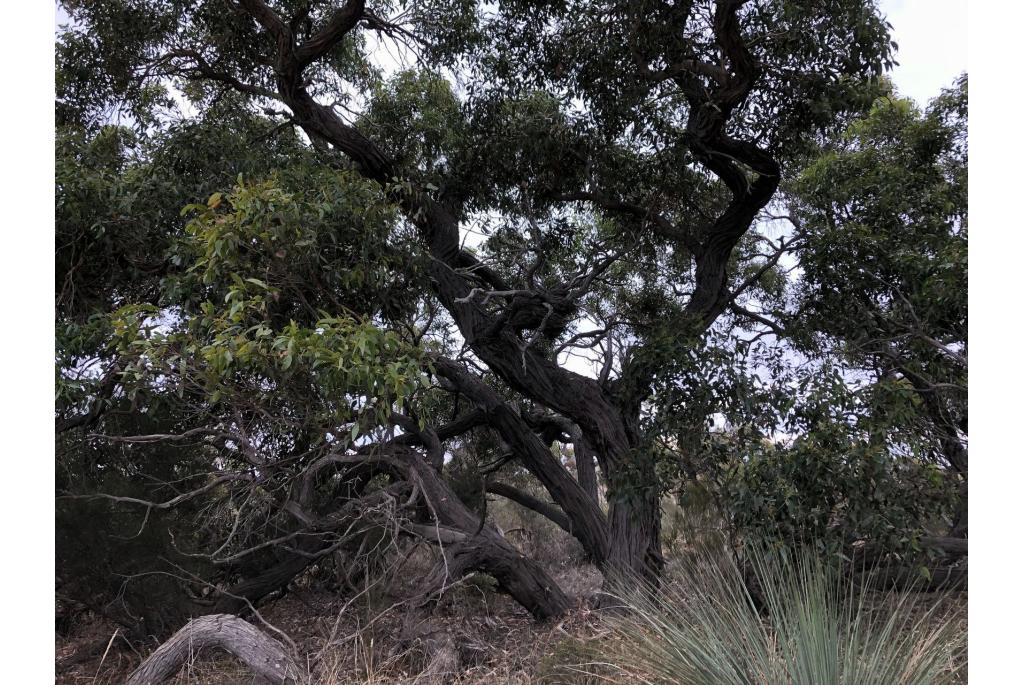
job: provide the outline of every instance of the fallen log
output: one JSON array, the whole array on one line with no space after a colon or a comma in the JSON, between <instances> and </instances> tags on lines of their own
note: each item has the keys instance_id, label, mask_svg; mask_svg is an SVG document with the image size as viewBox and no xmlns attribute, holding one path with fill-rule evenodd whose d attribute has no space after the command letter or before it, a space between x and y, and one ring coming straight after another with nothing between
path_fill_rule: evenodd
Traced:
<instances>
[{"instance_id":1,"label":"fallen log","mask_svg":"<svg viewBox=\"0 0 1024 685\"><path fill-rule=\"evenodd\" d=\"M267 685L299 685L306 680L304 673L283 645L248 622L235 616L224 614L213 614L193 619L149 656L131 675L127 681L127 685L160 685L170 680L195 653L206 648L219 648L231 654L249 667L256 674L256 682Z\"/></svg>"},{"instance_id":2,"label":"fallen log","mask_svg":"<svg viewBox=\"0 0 1024 685\"><path fill-rule=\"evenodd\" d=\"M949 556L954 557L964 556L968 554L968 538L930 536L922 537L921 542L922 546L937 550Z\"/></svg>"}]
</instances>

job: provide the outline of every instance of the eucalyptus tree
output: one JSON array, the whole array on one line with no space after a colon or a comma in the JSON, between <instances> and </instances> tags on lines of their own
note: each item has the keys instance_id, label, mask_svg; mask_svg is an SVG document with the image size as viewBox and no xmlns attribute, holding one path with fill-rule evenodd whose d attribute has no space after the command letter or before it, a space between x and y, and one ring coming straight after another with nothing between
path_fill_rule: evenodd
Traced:
<instances>
[{"instance_id":1,"label":"eucalyptus tree","mask_svg":"<svg viewBox=\"0 0 1024 685\"><path fill-rule=\"evenodd\" d=\"M967 75L932 101L925 110L891 90L881 95L868 112L824 139L784 184L775 220L795 251L787 259L788 277L767 273L758 292L729 308L735 322L721 321L682 380L659 388L652 413L673 444L661 444L676 465L684 497L711 497L731 529L748 537L767 536L847 557L866 551L929 563L919 552L966 555L967 511ZM727 430L701 430L712 413L726 420ZM786 439L764 440L775 427Z\"/></svg>"},{"instance_id":2,"label":"eucalyptus tree","mask_svg":"<svg viewBox=\"0 0 1024 685\"><path fill-rule=\"evenodd\" d=\"M809 355L834 357L842 366L866 373L871 382L865 391L877 434L899 428L892 440L913 446L945 469L961 494L951 532L967 536L968 417L967 404L968 343L967 328L967 78L965 74L921 111L911 100L894 97L879 98L868 115L852 124L814 159L794 181L789 195L798 233L808 244L801 256L802 276L796 287L796 309L790 316L801 323L793 339Z\"/></svg>"},{"instance_id":3,"label":"eucalyptus tree","mask_svg":"<svg viewBox=\"0 0 1024 685\"><path fill-rule=\"evenodd\" d=\"M671 384L681 359L702 354L703 335L750 294L764 288L789 243L766 244L750 228L812 145L870 105L893 48L876 6L865 2L512 2L508 3L218 0L100 0L64 2L73 24L58 40L58 119L70 172L58 178L58 427L72 447L102 441L138 461L153 442L189 445L209 463L205 471L178 469L178 493L161 501L135 497L129 503L161 511L198 498L224 502L227 525L198 555L239 582L216 602L255 602L317 558L344 547L364 550L372 528L426 541L441 548L442 562L424 585L441 588L453 574L482 569L539 618L563 612L570 602L539 565L523 556L443 478L447 450L474 431L493 435L501 455L530 471L552 500L543 503L505 484L490 489L547 515L574 535L603 572L657 576L661 568L659 455L643 416L656 389ZM108 415L162 412L175 417L173 432L131 435L107 432ZM568 471L549 448L554 441L574 442L577 472ZM599 362L589 376L566 361L582 349ZM395 72L385 54L414 57L416 67ZM237 564L254 555L269 556L247 575ZM182 121L172 115L176 106L198 114ZM464 237L478 232L487 239L467 248Z\"/></svg>"}]
</instances>

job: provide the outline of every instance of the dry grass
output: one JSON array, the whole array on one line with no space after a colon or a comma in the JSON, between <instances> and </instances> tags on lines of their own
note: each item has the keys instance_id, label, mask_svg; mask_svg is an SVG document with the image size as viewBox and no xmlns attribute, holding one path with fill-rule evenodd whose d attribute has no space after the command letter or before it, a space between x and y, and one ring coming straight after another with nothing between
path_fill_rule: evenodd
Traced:
<instances>
[{"instance_id":1,"label":"dry grass","mask_svg":"<svg viewBox=\"0 0 1024 685\"><path fill-rule=\"evenodd\" d=\"M429 647L420 639L408 637L408 608L389 594L350 604L335 595L306 588L294 591L261 612L264 619L290 636L304 656L315 685L370 685L427 683L420 675L430 659ZM500 684L517 685L539 681L539 669L548 667L564 644L585 632L595 616L584 607L557 623L539 625L509 598L496 592L488 579L472 578L447 593L430 617L432 631L451 637L459 655L460 671L445 677L443 681L467 685ZM100 653L59 672L56 685L111 685L122 682L141 659L119 636L102 662ZM216 652L198 653L173 682L177 685L251 684L252 674L226 654ZM56 640L57 663L71 657L77 650L109 640L116 629L100 619L84 618L66 638ZM590 566L568 568L555 574L561 586L577 596L591 595L599 585L599 574Z\"/></svg>"},{"instance_id":2,"label":"dry grass","mask_svg":"<svg viewBox=\"0 0 1024 685\"><path fill-rule=\"evenodd\" d=\"M597 612L581 607L559 623L540 626L511 602L500 596L482 598L479 589L467 589L438 609L437 620L452 635L462 662L460 670L442 682L464 685L521 685L532 683L578 685L643 682L617 668L602 671L593 667L595 657L625 653L624 636L608 631ZM402 607L380 617L372 626L367 626L366 606L341 621L337 632L342 643L324 648L342 601L323 593L303 593L283 599L265 611L265 618L289 633L306 657L316 685L425 685L427 680L418 676L428 661L422 647L400 640L404 622ZM141 659L118 637L101 665L99 655L73 667L57 677L57 685L112 685L122 682ZM177 685L249 685L253 680L250 672L226 655L213 652L197 654L173 682ZM98 620L82 623L69 639L57 641L58 657L67 656L77 646L108 641L115 630ZM966 592L943 596L941 614L966 606ZM595 572L586 568L575 571L591 583ZM571 666L591 662L585 673ZM957 682L967 682L965 668L961 670ZM966 653L956 656L966 662ZM570 576L564 580L581 582ZM965 616L961 628L966 632Z\"/></svg>"},{"instance_id":3,"label":"dry grass","mask_svg":"<svg viewBox=\"0 0 1024 685\"><path fill-rule=\"evenodd\" d=\"M561 622L539 625L509 598L497 592L487 577L470 577L452 587L432 611L414 610L402 602L432 562L426 549L413 556L385 586L368 588L354 600L321 590L325 570L314 569L283 598L264 608L262 617L293 639L315 685L425 685L430 681L421 675L437 650L437 639L454 648L459 660L458 672L441 675L435 682L471 685L543 683L577 685L644 682L644 673L630 671L628 662L619 661L614 667L597 667L594 661L615 661L616 655L629 655L631 635L610 629L602 614L587 608L587 600L599 590L601 577L593 567L581 562L577 542L547 523L499 507L493 514L525 553L561 561L549 570L565 592L580 599L578 608ZM110 624L84 613L56 643L59 685L110 685L122 682L143 658ZM195 655L174 681L177 685L251 684L252 674L226 654L211 651ZM705 551L719 547L722 540L715 521L705 516L698 521L704 535L694 535L692 511L679 511L668 527L685 529L674 546L669 539L665 546L675 554L674 566L694 550L695 539ZM966 635L966 593L944 595L932 615L944 617L957 610L963 618L959 629ZM921 603L906 604L924 612L935 598L931 596ZM967 663L965 652L955 655L956 665ZM683 597L695 595L695 588L680 588ZM966 667L960 669L959 682L966 682ZM410 618L424 619L421 626ZM918 617L908 617L912 626Z\"/></svg>"}]
</instances>

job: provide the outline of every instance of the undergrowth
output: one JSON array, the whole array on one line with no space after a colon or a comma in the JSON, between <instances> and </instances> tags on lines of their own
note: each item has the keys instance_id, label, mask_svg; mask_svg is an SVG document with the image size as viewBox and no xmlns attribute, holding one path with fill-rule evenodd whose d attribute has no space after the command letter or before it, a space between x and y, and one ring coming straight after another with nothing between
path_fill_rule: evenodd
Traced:
<instances>
[{"instance_id":1,"label":"undergrowth","mask_svg":"<svg viewBox=\"0 0 1024 685\"><path fill-rule=\"evenodd\" d=\"M731 555L706 549L679 556L666 583L658 590L637 582L618 584L626 590L617 593L618 608L603 615L601 637L579 647L580 661L556 667L547 681L568 683L617 682L696 685L922 685L961 682L966 638L963 612L940 596L904 591L872 591L870 574L855 582L844 577L839 568L813 555L753 547L747 554L747 577Z\"/></svg>"}]
</instances>

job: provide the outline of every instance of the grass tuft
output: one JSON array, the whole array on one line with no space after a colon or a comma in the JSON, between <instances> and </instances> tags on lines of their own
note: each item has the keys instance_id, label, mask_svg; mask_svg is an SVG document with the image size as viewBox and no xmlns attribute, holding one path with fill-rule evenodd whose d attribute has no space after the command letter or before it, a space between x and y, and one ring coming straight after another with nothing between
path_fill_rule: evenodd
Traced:
<instances>
[{"instance_id":1,"label":"grass tuft","mask_svg":"<svg viewBox=\"0 0 1024 685\"><path fill-rule=\"evenodd\" d=\"M633 588L616 594L623 607L604 616L606 636L592 645L590 661L565 668L563 682L582 682L581 675L588 675L587 682L628 682L694 685L924 685L958 682L959 658L967 643L961 615L947 611L942 597L905 591L874 592L868 588L870 581L850 582L834 567L814 556L754 548L748 554L760 600L755 602L732 555L701 550L681 557L672 572L672 579L659 590L623 582L619 586Z\"/></svg>"}]
</instances>

